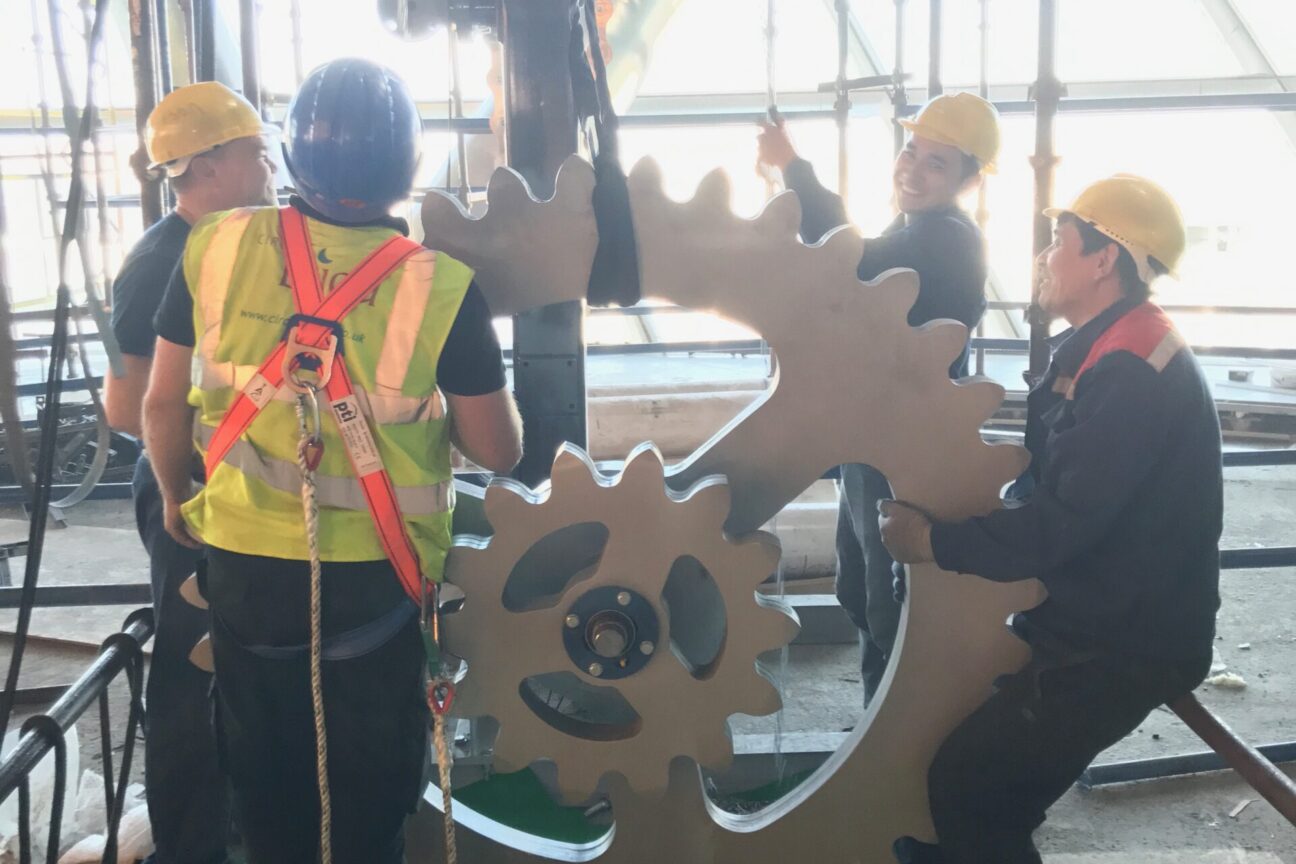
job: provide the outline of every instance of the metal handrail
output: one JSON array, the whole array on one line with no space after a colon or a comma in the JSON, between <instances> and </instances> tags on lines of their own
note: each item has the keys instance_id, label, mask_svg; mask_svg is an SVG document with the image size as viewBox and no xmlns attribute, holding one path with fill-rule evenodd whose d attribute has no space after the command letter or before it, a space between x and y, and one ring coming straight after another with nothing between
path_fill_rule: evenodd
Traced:
<instances>
[{"instance_id":1,"label":"metal handrail","mask_svg":"<svg viewBox=\"0 0 1296 864\"><path fill-rule=\"evenodd\" d=\"M153 609L144 607L128 616L121 631L105 639L94 662L63 694L47 712L30 716L24 723L18 744L0 764L0 803L17 789L19 797L18 823L22 861L31 859L31 774L47 754L54 751L53 801L49 823L47 863L57 861L63 812L68 791L66 732L97 702L100 715L100 754L103 761L105 808L107 819L104 861L116 861L118 835L143 707L144 656L142 648L154 632ZM113 761L114 749L109 718L109 686L123 672L126 676L129 693L129 708L118 770L114 778Z\"/></svg>"}]
</instances>

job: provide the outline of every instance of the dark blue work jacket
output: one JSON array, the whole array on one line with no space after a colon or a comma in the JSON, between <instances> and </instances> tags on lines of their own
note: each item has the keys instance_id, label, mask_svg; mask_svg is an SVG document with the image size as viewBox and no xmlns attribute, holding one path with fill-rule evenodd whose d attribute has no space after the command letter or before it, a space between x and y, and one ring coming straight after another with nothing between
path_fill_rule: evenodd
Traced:
<instances>
[{"instance_id":1,"label":"dark blue work jacket","mask_svg":"<svg viewBox=\"0 0 1296 864\"><path fill-rule=\"evenodd\" d=\"M935 524L931 544L940 568L1002 581L1041 578L1050 597L1027 616L1032 623L1080 648L1171 658L1192 658L1210 655L1218 606L1219 542L1222 526L1222 471L1218 416L1207 382L1193 354L1163 312L1151 302L1120 301L1077 330L1057 348L1046 376L1028 396L1027 445L1031 452L1030 478L1034 487L1023 504L959 523Z\"/></svg>"}]
</instances>

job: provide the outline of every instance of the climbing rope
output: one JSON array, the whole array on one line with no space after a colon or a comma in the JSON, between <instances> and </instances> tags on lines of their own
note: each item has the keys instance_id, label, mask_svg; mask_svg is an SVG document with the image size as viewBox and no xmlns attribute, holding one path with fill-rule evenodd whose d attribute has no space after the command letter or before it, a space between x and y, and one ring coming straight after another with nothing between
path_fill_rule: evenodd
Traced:
<instances>
[{"instance_id":1,"label":"climbing rope","mask_svg":"<svg viewBox=\"0 0 1296 864\"><path fill-rule=\"evenodd\" d=\"M433 741L438 764L439 782L442 795L446 856L447 864L457 864L457 851L454 819L452 813L451 757L446 732L445 712L430 705L433 709ZM428 690L431 692L435 685Z\"/></svg>"},{"instance_id":2,"label":"climbing rope","mask_svg":"<svg viewBox=\"0 0 1296 864\"><path fill-rule=\"evenodd\" d=\"M421 605L420 626L426 655L428 672L427 703L433 717L433 743L438 765L439 783L442 799L447 864L457 864L457 852L455 826L452 810L452 761L446 729L446 716L452 705L455 691L453 682L445 671L440 652L439 613L437 588L424 580Z\"/></svg>"},{"instance_id":3,"label":"climbing rope","mask_svg":"<svg viewBox=\"0 0 1296 864\"><path fill-rule=\"evenodd\" d=\"M292 382L298 393L296 406L299 430L297 457L302 480L302 499L310 565L310 680L316 743L316 765L320 802L320 851L322 864L331 864L331 797L328 779L327 742L322 686L321 663L322 646L321 595L322 570L319 549L319 511L316 492L315 472L322 454L322 442L317 389L313 386L294 378Z\"/></svg>"}]
</instances>

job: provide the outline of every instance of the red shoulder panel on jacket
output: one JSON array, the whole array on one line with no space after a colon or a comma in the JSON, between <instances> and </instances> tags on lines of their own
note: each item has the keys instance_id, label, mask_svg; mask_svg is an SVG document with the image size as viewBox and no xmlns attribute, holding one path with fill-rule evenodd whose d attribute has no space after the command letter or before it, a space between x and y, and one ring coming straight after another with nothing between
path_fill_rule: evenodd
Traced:
<instances>
[{"instance_id":1,"label":"red shoulder panel on jacket","mask_svg":"<svg viewBox=\"0 0 1296 864\"><path fill-rule=\"evenodd\" d=\"M1170 361L1186 344L1164 311L1151 302L1145 302L1124 315L1096 340L1085 360L1074 377L1076 381L1106 355L1120 351L1131 353L1147 362L1159 373Z\"/></svg>"}]
</instances>

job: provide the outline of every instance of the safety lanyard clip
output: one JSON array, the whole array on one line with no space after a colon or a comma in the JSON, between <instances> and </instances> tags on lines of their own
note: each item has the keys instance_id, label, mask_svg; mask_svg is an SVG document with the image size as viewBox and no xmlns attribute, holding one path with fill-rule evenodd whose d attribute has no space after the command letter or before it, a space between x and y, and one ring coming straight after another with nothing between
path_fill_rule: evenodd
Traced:
<instances>
[{"instance_id":1,"label":"safety lanyard clip","mask_svg":"<svg viewBox=\"0 0 1296 864\"><path fill-rule=\"evenodd\" d=\"M284 339L286 346L283 363L284 383L300 396L308 390L320 391L327 387L332 375L334 361L342 349L343 328L339 322L302 314L296 314L286 319L284 331ZM313 324L330 330L321 346L300 339L299 334L301 324Z\"/></svg>"}]
</instances>

